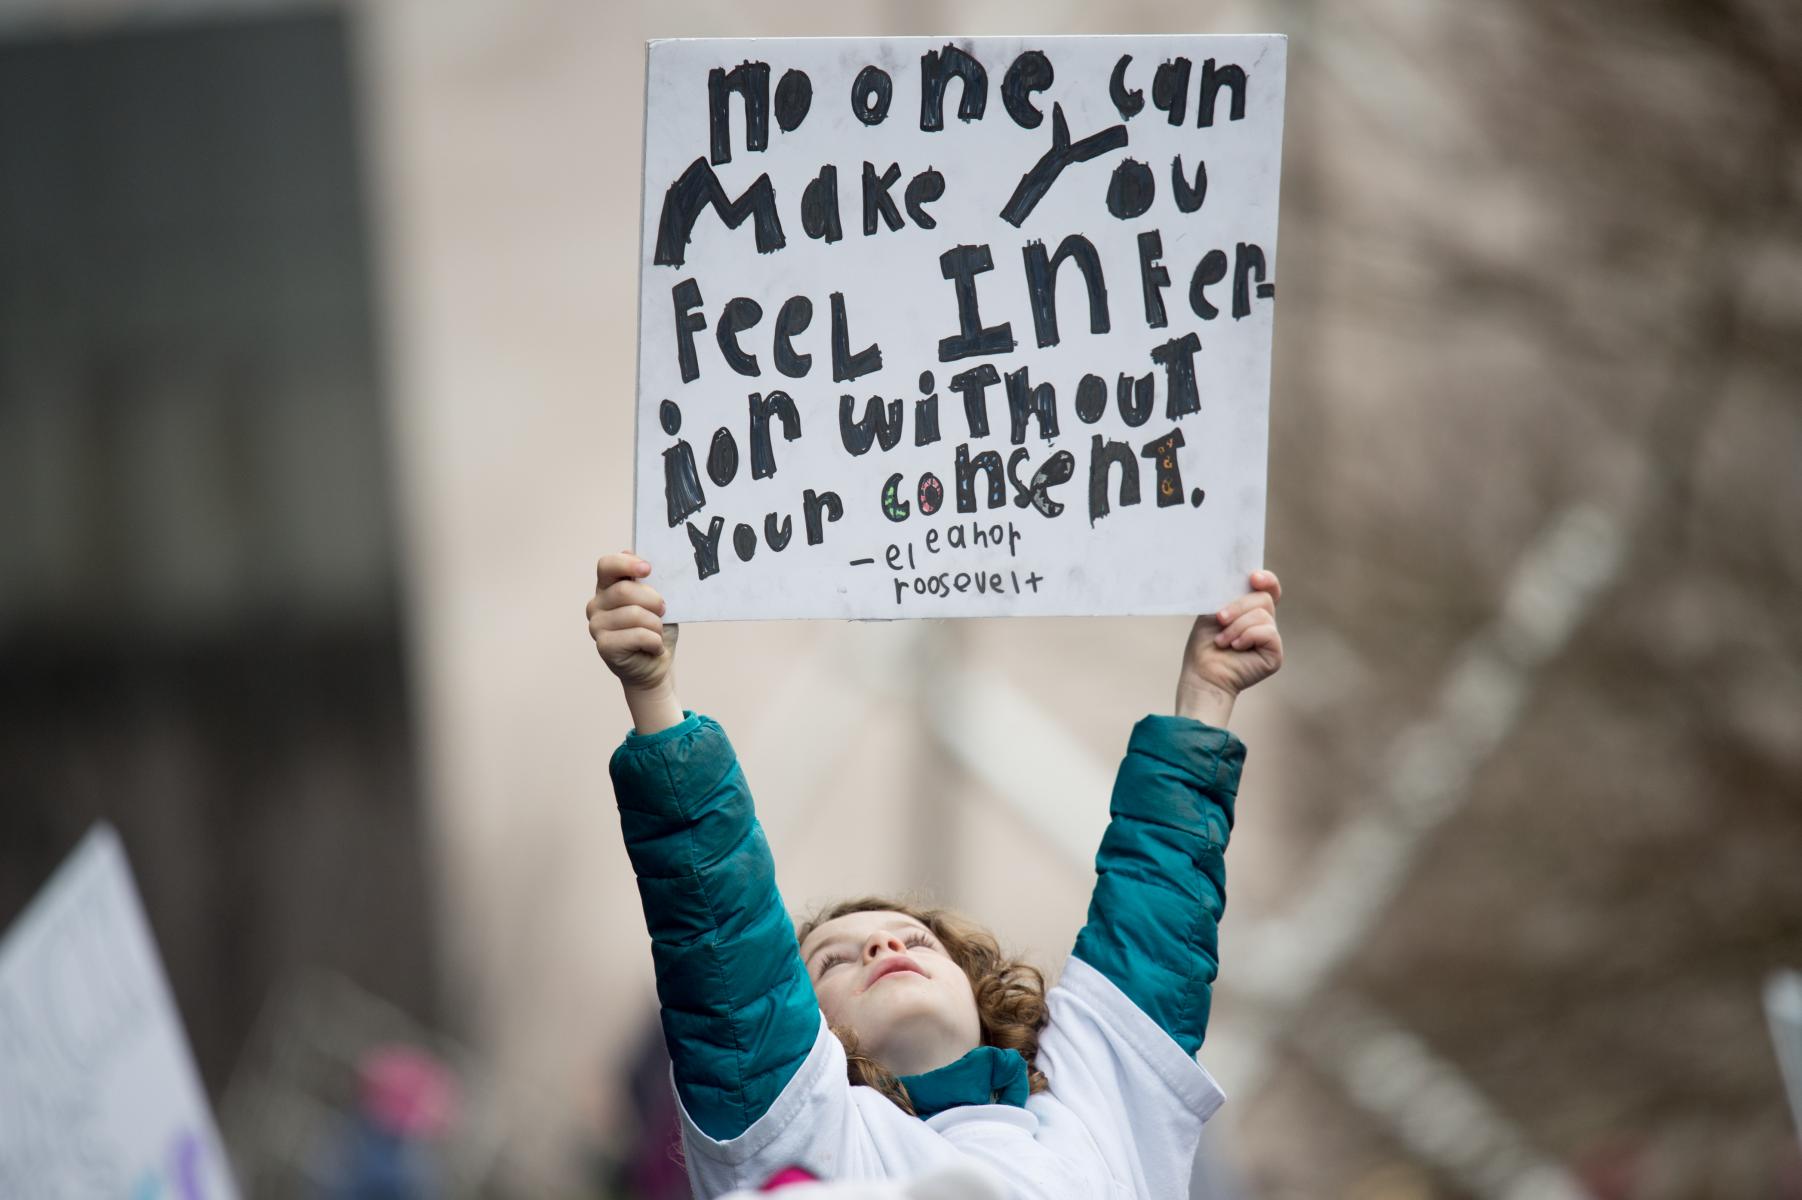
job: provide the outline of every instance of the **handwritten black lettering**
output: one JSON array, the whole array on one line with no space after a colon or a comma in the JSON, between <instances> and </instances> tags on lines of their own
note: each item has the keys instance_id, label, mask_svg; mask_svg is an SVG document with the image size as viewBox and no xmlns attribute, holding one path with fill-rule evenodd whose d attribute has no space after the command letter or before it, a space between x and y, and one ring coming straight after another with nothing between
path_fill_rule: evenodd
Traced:
<instances>
[{"instance_id":1,"label":"handwritten black lettering","mask_svg":"<svg viewBox=\"0 0 1802 1200\"><path fill-rule=\"evenodd\" d=\"M704 580L719 572L719 557L720 541L725 523L723 516L714 515L705 534L690 521L686 527L694 557L698 579Z\"/></svg>"},{"instance_id":2,"label":"handwritten black lettering","mask_svg":"<svg viewBox=\"0 0 1802 1200\"><path fill-rule=\"evenodd\" d=\"M1150 208L1155 196L1155 179L1149 166L1139 160L1127 158L1117 165L1111 178L1106 200L1108 210L1116 219L1131 220L1143 215Z\"/></svg>"},{"instance_id":3,"label":"handwritten black lettering","mask_svg":"<svg viewBox=\"0 0 1802 1200\"><path fill-rule=\"evenodd\" d=\"M737 229L749 217L753 222L756 250L763 255L781 249L786 243L776 207L773 185L767 172L761 175L735 200L730 200L705 157L696 159L667 191L661 212L653 259L655 265L683 266L687 247L700 212L710 207L729 229Z\"/></svg>"},{"instance_id":4,"label":"handwritten black lettering","mask_svg":"<svg viewBox=\"0 0 1802 1200\"><path fill-rule=\"evenodd\" d=\"M967 442L956 447L954 465L957 511L963 513L976 512L975 477L978 470L984 473L987 485L987 507L994 508L1005 506L1005 472L999 453L993 450L983 450L972 458Z\"/></svg>"},{"instance_id":5,"label":"handwritten black lettering","mask_svg":"<svg viewBox=\"0 0 1802 1200\"><path fill-rule=\"evenodd\" d=\"M736 476L739 464L739 454L735 436L726 428L722 427L716 430L710 445L707 466L708 475L716 486L724 487L730 484Z\"/></svg>"},{"instance_id":6,"label":"handwritten black lettering","mask_svg":"<svg viewBox=\"0 0 1802 1200\"><path fill-rule=\"evenodd\" d=\"M693 448L687 440L681 440L663 452L666 507L669 528L673 528L706 506L706 499L699 479Z\"/></svg>"},{"instance_id":7,"label":"handwritten black lettering","mask_svg":"<svg viewBox=\"0 0 1802 1200\"><path fill-rule=\"evenodd\" d=\"M1262 248L1256 245L1242 242L1237 244L1235 259L1232 315L1237 320L1251 313L1250 278L1255 275L1257 286L1256 293L1259 298L1269 298L1275 295L1274 283L1266 283L1266 262Z\"/></svg>"},{"instance_id":8,"label":"handwritten black lettering","mask_svg":"<svg viewBox=\"0 0 1802 1200\"><path fill-rule=\"evenodd\" d=\"M986 398L986 389L1000 381L999 371L992 364L984 363L953 376L949 384L950 388L962 396L968 433L971 438L987 437L989 433Z\"/></svg>"},{"instance_id":9,"label":"handwritten black lettering","mask_svg":"<svg viewBox=\"0 0 1802 1200\"><path fill-rule=\"evenodd\" d=\"M1152 102L1155 107L1166 112L1170 125L1182 125L1186 111L1188 86L1191 68L1190 60L1185 57L1179 57L1160 64L1154 75L1152 91Z\"/></svg>"},{"instance_id":10,"label":"handwritten black lettering","mask_svg":"<svg viewBox=\"0 0 1802 1200\"><path fill-rule=\"evenodd\" d=\"M1206 253L1198 263L1192 276L1189 291L1189 301L1192 311L1203 320L1214 320L1218 315L1219 309L1206 298L1205 288L1224 279L1229 268L1228 259L1225 253L1217 248Z\"/></svg>"},{"instance_id":11,"label":"handwritten black lettering","mask_svg":"<svg viewBox=\"0 0 1802 1200\"><path fill-rule=\"evenodd\" d=\"M1044 116L1033 104L1030 97L1035 93L1048 90L1054 80L1054 69L1043 51L1027 50L1016 58L1005 75L1002 88L1003 103L1010 116L1022 128L1030 129L1038 127Z\"/></svg>"},{"instance_id":12,"label":"handwritten black lettering","mask_svg":"<svg viewBox=\"0 0 1802 1200\"><path fill-rule=\"evenodd\" d=\"M823 543L823 524L836 522L843 517L843 505L837 493L830 491L816 493L812 488L803 492L803 509L807 543L812 546Z\"/></svg>"},{"instance_id":13,"label":"handwritten black lettering","mask_svg":"<svg viewBox=\"0 0 1802 1200\"><path fill-rule=\"evenodd\" d=\"M745 297L735 297L727 303L716 326L716 341L724 359L733 370L743 375L755 377L760 374L760 367L755 356L742 350L737 338L737 334L754 326L762 317L762 308L752 299Z\"/></svg>"},{"instance_id":14,"label":"handwritten black lettering","mask_svg":"<svg viewBox=\"0 0 1802 1200\"><path fill-rule=\"evenodd\" d=\"M1116 63L1110 77L1109 92L1110 98L1123 119L1129 120L1144 108L1143 92L1137 89L1128 89L1125 82L1126 70L1132 60L1132 55L1122 55Z\"/></svg>"},{"instance_id":15,"label":"handwritten black lettering","mask_svg":"<svg viewBox=\"0 0 1802 1200\"><path fill-rule=\"evenodd\" d=\"M1117 465L1121 468L1118 502L1122 508L1140 503L1137 460L1131 448L1125 442L1111 441L1096 433L1092 439L1089 486L1089 519L1091 527L1110 512L1108 481L1111 468Z\"/></svg>"},{"instance_id":16,"label":"handwritten black lettering","mask_svg":"<svg viewBox=\"0 0 1802 1200\"><path fill-rule=\"evenodd\" d=\"M693 335L706 327L706 319L697 311L703 302L697 280L690 278L680 281L672 290L672 301L675 312L675 326L680 376L684 383L691 382L698 378L700 373Z\"/></svg>"},{"instance_id":17,"label":"handwritten black lettering","mask_svg":"<svg viewBox=\"0 0 1802 1200\"><path fill-rule=\"evenodd\" d=\"M1008 322L992 327L982 327L974 277L994 269L988 244L957 246L942 253L939 259L943 278L952 282L958 308L959 334L940 339L938 346L939 362L950 362L965 358L1011 352L1016 344Z\"/></svg>"},{"instance_id":18,"label":"handwritten black lettering","mask_svg":"<svg viewBox=\"0 0 1802 1200\"><path fill-rule=\"evenodd\" d=\"M856 400L849 394L840 396L839 421L842 442L847 452L854 457L862 456L878 443L884 452L892 449L900 442L903 431L903 402L899 399L890 400L885 407L882 397L872 396L866 401L864 416L860 419L855 417Z\"/></svg>"},{"instance_id":19,"label":"handwritten black lettering","mask_svg":"<svg viewBox=\"0 0 1802 1200\"><path fill-rule=\"evenodd\" d=\"M1201 406L1197 387L1194 356L1202 348L1198 335L1192 332L1182 337L1173 339L1152 350L1151 357L1154 362L1165 367L1167 399L1166 416L1172 420L1199 411Z\"/></svg>"},{"instance_id":20,"label":"handwritten black lettering","mask_svg":"<svg viewBox=\"0 0 1802 1200\"><path fill-rule=\"evenodd\" d=\"M893 231L900 230L904 223L888 191L901 177L900 165L892 163L879 177L872 163L865 161L862 168L863 232L867 237L877 232L878 217Z\"/></svg>"},{"instance_id":21,"label":"handwritten black lettering","mask_svg":"<svg viewBox=\"0 0 1802 1200\"><path fill-rule=\"evenodd\" d=\"M1245 71L1234 63L1216 69L1215 59L1209 58L1203 64L1198 103L1198 125L1204 128L1213 126L1217 94L1221 87L1228 87L1231 92L1229 119L1237 121L1244 118L1248 79Z\"/></svg>"},{"instance_id":22,"label":"handwritten black lettering","mask_svg":"<svg viewBox=\"0 0 1802 1200\"><path fill-rule=\"evenodd\" d=\"M749 397L749 426L751 473L753 480L775 476L777 470L769 426L772 415L781 421L783 440L791 443L801 436L802 429L798 410L793 400L783 391L775 390L766 394L752 393Z\"/></svg>"},{"instance_id":23,"label":"handwritten black lettering","mask_svg":"<svg viewBox=\"0 0 1802 1200\"><path fill-rule=\"evenodd\" d=\"M1049 382L1034 386L1030 382L1028 368L1024 366L1006 376L1006 389L1009 403L1010 421L1010 443L1017 446L1024 442L1028 421L1037 419L1040 437L1048 441L1058 436L1058 424L1055 390Z\"/></svg>"},{"instance_id":24,"label":"handwritten black lettering","mask_svg":"<svg viewBox=\"0 0 1802 1200\"><path fill-rule=\"evenodd\" d=\"M1092 424L1100 420L1105 413L1107 400L1107 390L1105 382L1100 375L1090 373L1082 376L1078 386L1075 402L1075 407L1079 420L1086 424Z\"/></svg>"},{"instance_id":25,"label":"handwritten black lettering","mask_svg":"<svg viewBox=\"0 0 1802 1200\"><path fill-rule=\"evenodd\" d=\"M812 85L808 74L798 69L790 69L785 72L778 84L775 95L775 116L782 132L791 132L801 124L809 112L812 98Z\"/></svg>"},{"instance_id":26,"label":"handwritten black lettering","mask_svg":"<svg viewBox=\"0 0 1802 1200\"><path fill-rule=\"evenodd\" d=\"M1023 249L1024 268L1038 347L1043 348L1058 345L1059 341L1055 285L1058 270L1066 260L1073 260L1081 272L1089 303L1089 329L1092 334L1104 334L1110 331L1106 286L1100 258L1093 244L1081 234L1071 234L1063 239L1055 253L1048 258L1042 241L1029 241Z\"/></svg>"},{"instance_id":27,"label":"handwritten black lettering","mask_svg":"<svg viewBox=\"0 0 1802 1200\"><path fill-rule=\"evenodd\" d=\"M778 311L773 339L773 358L778 371L789 378L804 378L811 368L812 354L798 353L793 349L792 338L807 329L812 320L813 308L811 300L805 296L795 295L786 300Z\"/></svg>"},{"instance_id":28,"label":"handwritten black lettering","mask_svg":"<svg viewBox=\"0 0 1802 1200\"><path fill-rule=\"evenodd\" d=\"M1197 211L1205 201L1208 179L1205 161L1198 162L1194 180L1191 184L1183 169L1181 155L1177 155L1172 160L1171 168L1173 195L1179 211L1186 214Z\"/></svg>"},{"instance_id":29,"label":"handwritten black lettering","mask_svg":"<svg viewBox=\"0 0 1802 1200\"><path fill-rule=\"evenodd\" d=\"M1127 130L1123 124L1113 126L1072 143L1061 105L1054 104L1052 118L1052 146L1022 178L1000 215L1016 228L1020 227L1067 166L1089 160L1128 144Z\"/></svg>"},{"instance_id":30,"label":"handwritten black lettering","mask_svg":"<svg viewBox=\"0 0 1802 1200\"><path fill-rule=\"evenodd\" d=\"M842 239L842 228L840 223L836 165L823 165L819 172L804 188L802 200L802 222L804 231L810 239L834 243Z\"/></svg>"},{"instance_id":31,"label":"handwritten black lettering","mask_svg":"<svg viewBox=\"0 0 1802 1200\"><path fill-rule=\"evenodd\" d=\"M876 126L886 118L892 98L892 80L886 71L872 64L864 67L854 80L851 95L852 111L865 126Z\"/></svg>"},{"instance_id":32,"label":"handwritten black lettering","mask_svg":"<svg viewBox=\"0 0 1802 1200\"><path fill-rule=\"evenodd\" d=\"M833 382L848 382L882 368L882 356L880 346L874 342L854 354L850 349L850 340L844 295L836 291L830 296L833 373Z\"/></svg>"},{"instance_id":33,"label":"handwritten black lettering","mask_svg":"<svg viewBox=\"0 0 1802 1200\"><path fill-rule=\"evenodd\" d=\"M742 97L746 133L745 142L747 151L764 151L768 143L769 91L770 68L767 63L746 61L730 71L717 68L710 71L708 79L710 143L711 162L716 165L730 162L731 152L728 112L728 94L735 91Z\"/></svg>"},{"instance_id":34,"label":"handwritten black lettering","mask_svg":"<svg viewBox=\"0 0 1802 1200\"><path fill-rule=\"evenodd\" d=\"M1155 229L1139 233L1137 240L1145 317L1148 327L1161 328L1167 326L1167 315L1161 293L1170 281L1169 271L1160 263L1163 250L1160 232Z\"/></svg>"},{"instance_id":35,"label":"handwritten black lettering","mask_svg":"<svg viewBox=\"0 0 1802 1200\"><path fill-rule=\"evenodd\" d=\"M988 81L986 71L979 61L954 44L947 44L940 50L928 51L921 57L922 90L921 94L920 129L926 133L944 130L943 103L948 82L953 76L961 80L958 118L966 123L980 119L986 110Z\"/></svg>"}]
</instances>

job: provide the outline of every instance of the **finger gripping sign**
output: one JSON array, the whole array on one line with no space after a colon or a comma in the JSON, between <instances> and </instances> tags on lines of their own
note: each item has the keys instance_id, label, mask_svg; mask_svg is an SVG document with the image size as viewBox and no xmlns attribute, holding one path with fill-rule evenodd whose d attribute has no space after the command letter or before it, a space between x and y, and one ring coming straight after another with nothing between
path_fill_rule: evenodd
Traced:
<instances>
[{"instance_id":1,"label":"finger gripping sign","mask_svg":"<svg viewBox=\"0 0 1802 1200\"><path fill-rule=\"evenodd\" d=\"M677 620L1191 613L1224 604L1261 563L1286 39L1274 36L676 40L648 46L634 540Z\"/></svg>"}]
</instances>

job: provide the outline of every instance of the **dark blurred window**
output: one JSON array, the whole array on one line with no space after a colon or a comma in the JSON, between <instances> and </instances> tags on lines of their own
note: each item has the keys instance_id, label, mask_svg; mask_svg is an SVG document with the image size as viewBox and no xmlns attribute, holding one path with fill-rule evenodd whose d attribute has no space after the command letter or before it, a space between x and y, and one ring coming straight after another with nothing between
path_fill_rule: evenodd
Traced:
<instances>
[{"instance_id":1,"label":"dark blurred window","mask_svg":"<svg viewBox=\"0 0 1802 1200\"><path fill-rule=\"evenodd\" d=\"M202 1064L215 1087L270 987L299 964L332 966L422 1015L431 1007L417 793L396 595L396 552L358 112L345 19L332 9L76 34L0 30L0 922L8 921L97 815L120 825Z\"/></svg>"}]
</instances>

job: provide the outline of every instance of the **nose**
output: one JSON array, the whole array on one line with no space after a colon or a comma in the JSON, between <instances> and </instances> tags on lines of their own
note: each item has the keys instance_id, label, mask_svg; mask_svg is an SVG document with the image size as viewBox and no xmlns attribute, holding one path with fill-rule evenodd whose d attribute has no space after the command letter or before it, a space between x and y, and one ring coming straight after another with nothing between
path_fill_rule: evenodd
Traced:
<instances>
[{"instance_id":1,"label":"nose","mask_svg":"<svg viewBox=\"0 0 1802 1200\"><path fill-rule=\"evenodd\" d=\"M879 930L871 934L864 947L864 961L873 962L884 953L905 954L907 947L901 935L893 931Z\"/></svg>"}]
</instances>

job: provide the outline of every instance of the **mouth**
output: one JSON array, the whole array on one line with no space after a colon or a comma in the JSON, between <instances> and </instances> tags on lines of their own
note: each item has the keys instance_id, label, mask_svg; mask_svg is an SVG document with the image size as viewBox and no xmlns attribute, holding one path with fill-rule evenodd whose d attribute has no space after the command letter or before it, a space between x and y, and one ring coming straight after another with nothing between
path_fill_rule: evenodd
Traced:
<instances>
[{"instance_id":1,"label":"mouth","mask_svg":"<svg viewBox=\"0 0 1802 1200\"><path fill-rule=\"evenodd\" d=\"M903 955L897 955L883 960L872 972L867 981L863 990L867 990L886 977L902 972L911 972L925 977L925 973L913 960Z\"/></svg>"}]
</instances>

